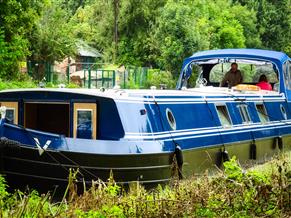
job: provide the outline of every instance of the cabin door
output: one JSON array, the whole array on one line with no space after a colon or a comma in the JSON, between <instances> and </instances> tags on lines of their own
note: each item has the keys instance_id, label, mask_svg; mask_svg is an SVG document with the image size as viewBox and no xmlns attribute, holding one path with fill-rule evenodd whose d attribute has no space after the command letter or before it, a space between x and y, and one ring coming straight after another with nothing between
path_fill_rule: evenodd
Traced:
<instances>
[{"instance_id":1,"label":"cabin door","mask_svg":"<svg viewBox=\"0 0 291 218\"><path fill-rule=\"evenodd\" d=\"M0 106L5 106L6 108L6 118L14 124L18 124L18 102L0 102Z\"/></svg>"},{"instance_id":2,"label":"cabin door","mask_svg":"<svg viewBox=\"0 0 291 218\"><path fill-rule=\"evenodd\" d=\"M92 139L96 139L97 125L96 127L97 112L97 108L96 103L74 103L74 138Z\"/></svg>"},{"instance_id":3,"label":"cabin door","mask_svg":"<svg viewBox=\"0 0 291 218\"><path fill-rule=\"evenodd\" d=\"M27 128L51 133L63 135L70 138L69 130L70 132L70 107L69 103L47 102L24 102L24 126Z\"/></svg>"}]
</instances>

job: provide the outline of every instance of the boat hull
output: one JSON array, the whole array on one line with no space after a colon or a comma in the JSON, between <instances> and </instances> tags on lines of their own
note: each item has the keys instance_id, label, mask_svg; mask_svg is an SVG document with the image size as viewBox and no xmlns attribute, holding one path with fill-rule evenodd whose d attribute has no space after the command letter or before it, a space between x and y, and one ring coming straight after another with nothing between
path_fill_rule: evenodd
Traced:
<instances>
[{"instance_id":1,"label":"boat hull","mask_svg":"<svg viewBox=\"0 0 291 218\"><path fill-rule=\"evenodd\" d=\"M168 182L171 178L171 172L173 153L166 152L162 153L146 154L120 154L118 155L85 153L64 151L46 150L43 154L39 155L39 150L30 146L22 145L15 141L9 140L9 144L7 147L7 141L0 140L0 145L1 149L0 154L0 171L6 178L11 188L22 188L27 185L40 190L52 190L59 186L63 190L67 186L70 170L74 171L78 170L76 178L78 184L90 186L93 180L100 180L107 182L111 174L117 183L122 184L128 184L132 182L139 181L150 186L155 184Z\"/></svg>"},{"instance_id":2,"label":"boat hull","mask_svg":"<svg viewBox=\"0 0 291 218\"><path fill-rule=\"evenodd\" d=\"M185 177L200 175L206 172L206 171L210 174L216 173L222 169L223 163L225 160L231 158L235 156L243 167L251 167L257 164L263 163L269 160L275 156L285 151L291 151L291 136L283 136L282 139L282 147L278 139L279 138L269 138L257 140L255 142L251 141L240 142L229 144L212 146L201 148L191 149L183 151L184 162L183 167L183 173ZM253 148L255 145L255 149Z\"/></svg>"},{"instance_id":3,"label":"boat hull","mask_svg":"<svg viewBox=\"0 0 291 218\"><path fill-rule=\"evenodd\" d=\"M118 184L128 184L138 181L149 187L157 184L168 183L176 174L173 160L174 152L153 153L149 154L98 154L77 152L46 150L41 156L38 149L24 145L22 145L15 141L0 139L0 145L1 149L0 156L0 170L7 180L11 188L23 188L27 186L43 191L58 189L63 191L67 187L70 169L79 171L76 178L78 183L82 188L83 185L90 186L93 180L100 180L107 182L111 174ZM184 178L194 175L200 175L207 172L211 174L217 172L222 166L223 161L233 156L237 157L243 166L252 166L255 164L264 162L273 156L283 151L291 150L291 136L284 136L281 141L277 138L270 138L254 141L256 142L249 141L237 143L184 150L182 152L183 159L182 174ZM255 144L255 157L252 148Z\"/></svg>"}]
</instances>

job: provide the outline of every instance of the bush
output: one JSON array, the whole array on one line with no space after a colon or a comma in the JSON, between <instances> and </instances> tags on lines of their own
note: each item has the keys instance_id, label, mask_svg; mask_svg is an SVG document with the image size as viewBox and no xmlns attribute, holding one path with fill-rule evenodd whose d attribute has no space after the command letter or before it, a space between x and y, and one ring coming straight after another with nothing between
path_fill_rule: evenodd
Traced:
<instances>
[{"instance_id":1,"label":"bush","mask_svg":"<svg viewBox=\"0 0 291 218\"><path fill-rule=\"evenodd\" d=\"M161 85L165 85L167 89L171 89L175 88L176 82L172 75L169 71L163 71L152 69L150 69L148 73L148 76L145 87L148 88L152 87L150 86L156 86L158 90L159 89Z\"/></svg>"},{"instance_id":2,"label":"bush","mask_svg":"<svg viewBox=\"0 0 291 218\"><path fill-rule=\"evenodd\" d=\"M224 163L224 173L213 177L204 176L204 177L188 179L180 181L173 180L171 184L164 187L160 186L154 189L147 190L137 183L130 186L128 191L126 192L114 182L112 173L107 185L101 181L94 182L92 187L80 196L75 194L75 190L70 188L69 198L59 203L52 203L49 199L49 195L40 195L35 191L26 194L19 192L12 194L7 193L5 180L0 176L0 217L105 217L222 217L290 217L291 213L291 206L290 208L291 196L290 183L291 177L291 152L265 165L264 169L257 168L244 171L234 157L228 162Z\"/></svg>"}]
</instances>

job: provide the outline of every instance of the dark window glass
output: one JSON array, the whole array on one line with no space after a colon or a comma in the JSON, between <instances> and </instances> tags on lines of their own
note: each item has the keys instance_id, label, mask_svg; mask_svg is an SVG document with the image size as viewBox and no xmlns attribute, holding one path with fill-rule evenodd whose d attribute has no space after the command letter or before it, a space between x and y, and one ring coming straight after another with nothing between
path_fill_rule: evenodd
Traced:
<instances>
[{"instance_id":1,"label":"dark window glass","mask_svg":"<svg viewBox=\"0 0 291 218\"><path fill-rule=\"evenodd\" d=\"M91 139L93 138L92 133L92 111L90 110L77 110L77 138Z\"/></svg>"},{"instance_id":2,"label":"dark window glass","mask_svg":"<svg viewBox=\"0 0 291 218\"><path fill-rule=\"evenodd\" d=\"M6 109L6 117L11 123L15 123L14 122L15 109Z\"/></svg>"}]
</instances>

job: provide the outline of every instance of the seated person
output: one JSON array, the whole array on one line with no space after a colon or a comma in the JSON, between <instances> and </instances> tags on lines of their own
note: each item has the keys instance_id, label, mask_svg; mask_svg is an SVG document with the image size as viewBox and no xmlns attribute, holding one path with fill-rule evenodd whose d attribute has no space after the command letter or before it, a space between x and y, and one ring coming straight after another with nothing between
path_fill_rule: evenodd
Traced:
<instances>
[{"instance_id":1,"label":"seated person","mask_svg":"<svg viewBox=\"0 0 291 218\"><path fill-rule=\"evenodd\" d=\"M220 84L220 87L224 87L227 84L229 88L230 88L239 84L242 83L243 79L242 74L240 70L238 70L238 66L237 63L232 63L231 65L231 69L226 73L223 79Z\"/></svg>"},{"instance_id":2,"label":"seated person","mask_svg":"<svg viewBox=\"0 0 291 218\"><path fill-rule=\"evenodd\" d=\"M265 90L272 91L272 87L270 83L269 83L266 75L262 74L259 78L259 83L255 85L259 86L262 90Z\"/></svg>"}]
</instances>

